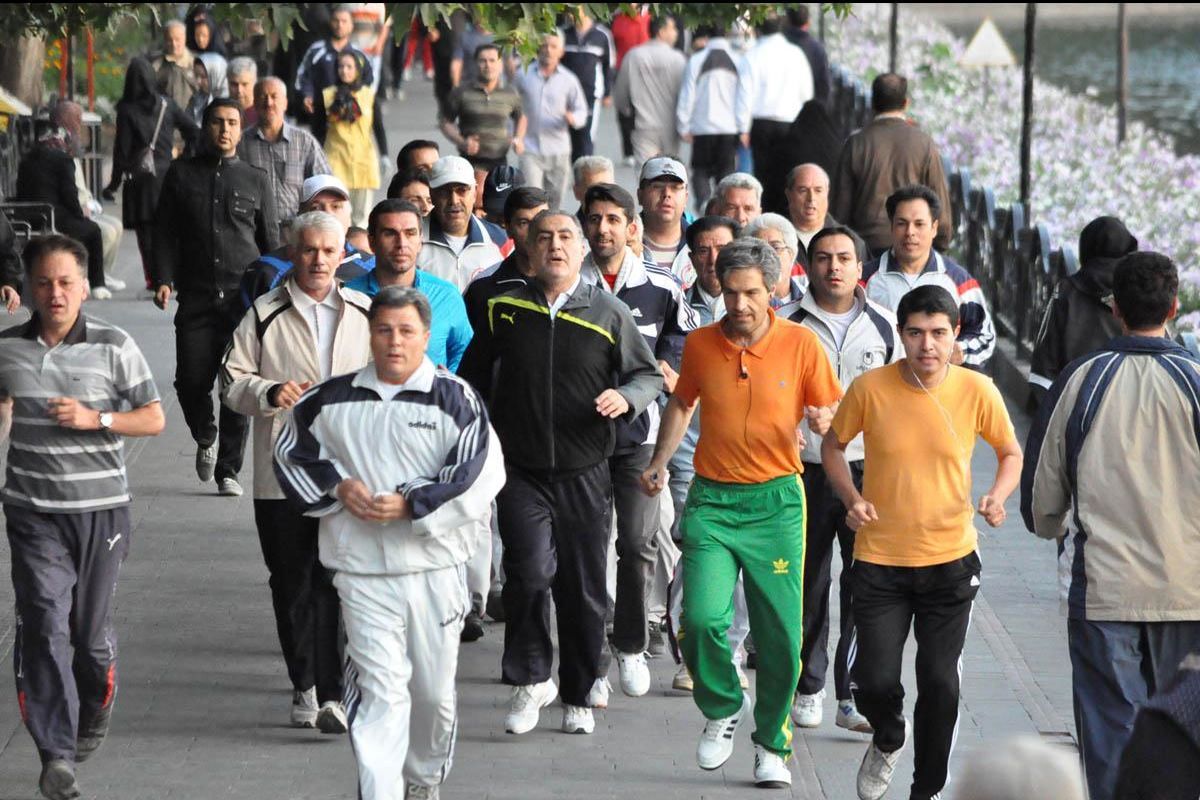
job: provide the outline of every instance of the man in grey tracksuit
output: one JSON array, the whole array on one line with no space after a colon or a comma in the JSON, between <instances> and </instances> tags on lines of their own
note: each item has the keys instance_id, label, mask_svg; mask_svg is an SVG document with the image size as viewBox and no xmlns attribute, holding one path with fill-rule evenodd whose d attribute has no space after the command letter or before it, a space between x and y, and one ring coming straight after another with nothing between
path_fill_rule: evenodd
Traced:
<instances>
[{"instance_id":1,"label":"man in grey tracksuit","mask_svg":"<svg viewBox=\"0 0 1200 800\"><path fill-rule=\"evenodd\" d=\"M630 50L621 63L613 91L613 101L619 113L633 118L632 144L636 161L635 172L640 173L642 164L655 155L677 156L681 147L676 125L675 112L687 59L674 45L678 37L678 29L672 17L654 17L649 24L650 40Z\"/></svg>"}]
</instances>

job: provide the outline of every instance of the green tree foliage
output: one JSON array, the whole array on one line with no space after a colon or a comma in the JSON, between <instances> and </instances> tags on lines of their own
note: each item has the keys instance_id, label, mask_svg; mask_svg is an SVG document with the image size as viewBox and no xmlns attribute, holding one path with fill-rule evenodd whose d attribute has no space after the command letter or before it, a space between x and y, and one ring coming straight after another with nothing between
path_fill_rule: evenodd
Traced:
<instances>
[{"instance_id":1,"label":"green tree foliage","mask_svg":"<svg viewBox=\"0 0 1200 800\"><path fill-rule=\"evenodd\" d=\"M500 39L516 45L523 50L534 49L538 36L553 29L558 15L582 6L594 18L604 20L633 7L629 4L611 3L562 4L502 3L461 4L457 3L392 3L388 5L398 37L407 29L405 22L417 14L431 26L440 18L449 20L456 10L465 12ZM0 7L0 31L9 36L37 36L60 37L68 30L78 31L88 26L97 31L109 30L123 19L134 17L143 23L160 23L168 17L174 4L82 3L78 4L6 4ZM797 4L725 3L652 3L651 14L677 14L688 28L708 24L729 25L740 18L755 24L773 11L782 11ZM266 30L278 32L285 46L301 13L295 4L237 3L217 3L212 11L217 20L229 23L237 34L251 21L261 22ZM850 13L851 3L825 3L822 10L843 17Z\"/></svg>"}]
</instances>

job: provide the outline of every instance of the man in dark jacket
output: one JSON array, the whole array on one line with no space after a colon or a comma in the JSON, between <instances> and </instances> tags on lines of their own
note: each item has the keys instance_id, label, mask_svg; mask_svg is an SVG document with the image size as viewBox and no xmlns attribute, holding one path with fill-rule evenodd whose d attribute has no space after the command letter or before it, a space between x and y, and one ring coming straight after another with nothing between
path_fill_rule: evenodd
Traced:
<instances>
[{"instance_id":1,"label":"man in dark jacket","mask_svg":"<svg viewBox=\"0 0 1200 800\"><path fill-rule=\"evenodd\" d=\"M531 222L528 238L533 281L489 301L488 323L471 342L459 370L490 404L493 423L504 449L508 482L497 498L504 567L505 650L502 662L503 682L514 688L505 727L511 734L527 733L537 725L540 710L559 694L549 672L553 659L550 625L551 588L558 619L564 733L590 733L594 730L590 694L601 676L601 655L605 640L606 570L612 510L612 483L607 462L615 449L615 420L633 420L656 398L664 380L629 308L609 293L582 281L583 237L578 221L568 211L546 210Z\"/></svg>"},{"instance_id":2,"label":"man in dark jacket","mask_svg":"<svg viewBox=\"0 0 1200 800\"><path fill-rule=\"evenodd\" d=\"M1029 382L1032 396L1039 405L1056 377L1071 362L1077 358L1100 349L1112 338L1121 334L1121 324L1112 313L1112 278L1116 262L1123 256L1138 249L1138 241L1118 218L1103 215L1093 220L1082 230L1079 241L1080 269L1059 283L1046 310L1031 359Z\"/></svg>"},{"instance_id":3,"label":"man in dark jacket","mask_svg":"<svg viewBox=\"0 0 1200 800\"><path fill-rule=\"evenodd\" d=\"M823 44L810 34L810 8L804 4L798 4L787 11L789 25L784 30L785 38L805 52L813 74L814 99L824 104L828 104L831 87L830 72L827 55Z\"/></svg>"},{"instance_id":4,"label":"man in dark jacket","mask_svg":"<svg viewBox=\"0 0 1200 800\"><path fill-rule=\"evenodd\" d=\"M218 430L214 417L212 392L223 355L242 314L238 284L247 265L278 246L278 225L270 178L264 171L239 160L236 154L241 135L242 112L236 100L220 97L206 108L203 124L207 153L173 163L165 178L157 210L153 273L156 306L165 310L173 291L178 291L180 306L175 318L177 357L175 386L186 422L197 444L196 472L204 482L216 477L220 494L237 496L243 492L236 478L242 464L247 426L246 418L222 406Z\"/></svg>"},{"instance_id":5,"label":"man in dark jacket","mask_svg":"<svg viewBox=\"0 0 1200 800\"><path fill-rule=\"evenodd\" d=\"M67 143L66 132L52 123L47 122L42 129L36 145L21 161L18 171L15 197L17 201L47 203L53 207L55 229L81 242L88 253L88 278L92 296L98 299L108 299L111 295L105 287L103 268L102 232L99 226L88 218L80 204L75 178L75 164Z\"/></svg>"}]
</instances>

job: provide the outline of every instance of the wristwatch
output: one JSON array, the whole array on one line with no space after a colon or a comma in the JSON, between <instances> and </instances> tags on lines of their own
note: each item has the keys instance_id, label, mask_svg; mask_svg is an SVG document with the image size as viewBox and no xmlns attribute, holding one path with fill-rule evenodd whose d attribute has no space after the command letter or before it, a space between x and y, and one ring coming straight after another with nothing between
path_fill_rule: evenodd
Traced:
<instances>
[{"instance_id":1,"label":"wristwatch","mask_svg":"<svg viewBox=\"0 0 1200 800\"><path fill-rule=\"evenodd\" d=\"M112 412L101 412L99 415L99 424L101 430L110 430L114 421Z\"/></svg>"}]
</instances>

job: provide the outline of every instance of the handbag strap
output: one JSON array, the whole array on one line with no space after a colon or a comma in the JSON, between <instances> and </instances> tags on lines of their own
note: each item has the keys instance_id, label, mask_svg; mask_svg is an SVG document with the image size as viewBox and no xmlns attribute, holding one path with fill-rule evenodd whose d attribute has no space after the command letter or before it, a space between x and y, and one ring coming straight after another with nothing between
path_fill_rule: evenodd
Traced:
<instances>
[{"instance_id":1,"label":"handbag strap","mask_svg":"<svg viewBox=\"0 0 1200 800\"><path fill-rule=\"evenodd\" d=\"M152 138L149 144L149 148L153 151L155 148L167 106L166 100L160 98L161 102L160 110Z\"/></svg>"}]
</instances>

